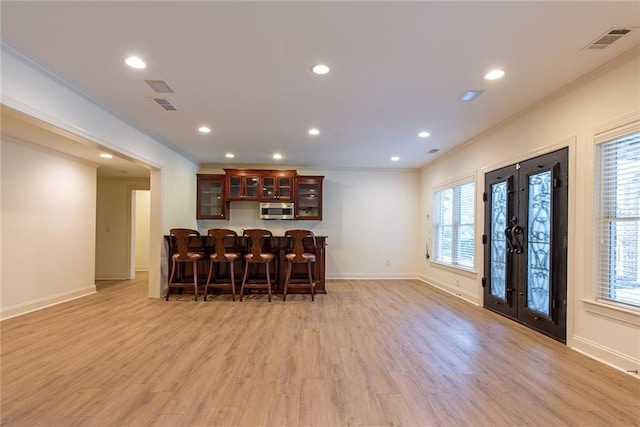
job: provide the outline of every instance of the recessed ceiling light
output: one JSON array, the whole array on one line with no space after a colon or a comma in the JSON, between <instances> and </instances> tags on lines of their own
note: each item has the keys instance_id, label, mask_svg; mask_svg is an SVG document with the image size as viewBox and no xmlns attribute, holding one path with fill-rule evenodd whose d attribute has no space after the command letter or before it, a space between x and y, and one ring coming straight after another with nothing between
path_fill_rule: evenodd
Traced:
<instances>
[{"instance_id":1,"label":"recessed ceiling light","mask_svg":"<svg viewBox=\"0 0 640 427\"><path fill-rule=\"evenodd\" d=\"M198 131L202 133L210 133L211 131L212 130L208 127L206 126L202 126L198 128Z\"/></svg>"},{"instance_id":2,"label":"recessed ceiling light","mask_svg":"<svg viewBox=\"0 0 640 427\"><path fill-rule=\"evenodd\" d=\"M146 63L140 58L135 56L130 56L125 59L125 63L131 67L134 68L139 69L143 69L146 67Z\"/></svg>"},{"instance_id":3,"label":"recessed ceiling light","mask_svg":"<svg viewBox=\"0 0 640 427\"><path fill-rule=\"evenodd\" d=\"M145 80L145 81L155 92L160 93L174 93L174 91L169 87L167 83L161 80Z\"/></svg>"},{"instance_id":4,"label":"recessed ceiling light","mask_svg":"<svg viewBox=\"0 0 640 427\"><path fill-rule=\"evenodd\" d=\"M101 153L100 156L101 157L106 159L110 159L114 156L108 153Z\"/></svg>"},{"instance_id":5,"label":"recessed ceiling light","mask_svg":"<svg viewBox=\"0 0 640 427\"><path fill-rule=\"evenodd\" d=\"M468 102L475 100L479 95L483 93L483 91L481 90L468 90L464 93L458 99L459 101Z\"/></svg>"},{"instance_id":6,"label":"recessed ceiling light","mask_svg":"<svg viewBox=\"0 0 640 427\"><path fill-rule=\"evenodd\" d=\"M235 157L233 153L226 153L225 156L227 158L233 158Z\"/></svg>"},{"instance_id":7,"label":"recessed ceiling light","mask_svg":"<svg viewBox=\"0 0 640 427\"><path fill-rule=\"evenodd\" d=\"M318 64L312 67L312 72L316 74L321 75L327 74L330 70L330 69L327 65L323 64Z\"/></svg>"},{"instance_id":8,"label":"recessed ceiling light","mask_svg":"<svg viewBox=\"0 0 640 427\"><path fill-rule=\"evenodd\" d=\"M391 156L391 160L395 162L400 160L401 159L397 156L393 156L392 158Z\"/></svg>"},{"instance_id":9,"label":"recessed ceiling light","mask_svg":"<svg viewBox=\"0 0 640 427\"><path fill-rule=\"evenodd\" d=\"M318 129L314 128L310 129L309 129L308 133L310 134L308 135L319 135L320 131Z\"/></svg>"},{"instance_id":10,"label":"recessed ceiling light","mask_svg":"<svg viewBox=\"0 0 640 427\"><path fill-rule=\"evenodd\" d=\"M417 135L421 138L426 138L430 136L430 132L426 131L422 131Z\"/></svg>"},{"instance_id":11,"label":"recessed ceiling light","mask_svg":"<svg viewBox=\"0 0 640 427\"><path fill-rule=\"evenodd\" d=\"M494 80L502 78L505 74L505 70L495 69L485 74L484 77L485 80Z\"/></svg>"},{"instance_id":12,"label":"recessed ceiling light","mask_svg":"<svg viewBox=\"0 0 640 427\"><path fill-rule=\"evenodd\" d=\"M279 160L282 159L283 156L281 154L277 153L276 152L273 156L273 159Z\"/></svg>"}]
</instances>

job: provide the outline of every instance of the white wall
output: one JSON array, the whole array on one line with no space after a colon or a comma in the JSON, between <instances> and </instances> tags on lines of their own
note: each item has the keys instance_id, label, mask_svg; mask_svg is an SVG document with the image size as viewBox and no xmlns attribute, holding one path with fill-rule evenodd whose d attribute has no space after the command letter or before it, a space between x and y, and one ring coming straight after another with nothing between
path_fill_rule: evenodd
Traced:
<instances>
[{"instance_id":1,"label":"white wall","mask_svg":"<svg viewBox=\"0 0 640 427\"><path fill-rule=\"evenodd\" d=\"M1 318L7 318L69 299L95 292L94 275L95 245L96 165L81 162L37 146L24 144L3 139L0 144L2 153L2 252Z\"/></svg>"},{"instance_id":2,"label":"white wall","mask_svg":"<svg viewBox=\"0 0 640 427\"><path fill-rule=\"evenodd\" d=\"M418 222L419 204L419 170L311 170L297 169L300 175L325 175L323 186L323 221L303 221L259 220L258 202L231 201L229 220L198 220L199 230L204 234L208 228L224 227L233 229L240 233L243 228L253 227L270 229L275 235L281 235L289 228L309 228L317 235L328 236L326 252L327 263L326 270L327 278L417 278L418 267L415 253L419 236ZM222 169L202 168L199 173L222 173Z\"/></svg>"},{"instance_id":3,"label":"white wall","mask_svg":"<svg viewBox=\"0 0 640 427\"><path fill-rule=\"evenodd\" d=\"M594 273L592 268L595 258L593 187L594 134L604 129L640 118L640 50L636 49L588 77L548 99L500 127L424 168L421 175L422 204L421 209L421 225L424 237L431 233L432 224L426 221L426 215L433 213L432 194L435 187L459 175L477 174L476 216L477 220L476 235L481 236L484 217L481 195L484 185L484 174L493 169L565 146L569 146L569 232L567 345L623 370L640 370L640 313L601 308L589 302L594 300ZM425 280L477 303L482 304L482 290L480 282L482 275L483 255L480 239L476 239L476 274L467 274L441 267L422 259L419 266L421 277Z\"/></svg>"},{"instance_id":4,"label":"white wall","mask_svg":"<svg viewBox=\"0 0 640 427\"><path fill-rule=\"evenodd\" d=\"M150 216L150 191L137 190L132 193L134 193L134 206L133 223L135 237L134 242L134 250L133 267L135 271L149 271L149 250L150 228L149 218Z\"/></svg>"},{"instance_id":5,"label":"white wall","mask_svg":"<svg viewBox=\"0 0 640 427\"><path fill-rule=\"evenodd\" d=\"M1 74L2 82L1 86L2 104L95 142L100 146L109 149L152 167L151 180L150 256L149 293L150 297L160 297L167 268L161 269L163 244L163 236L170 227L195 227L195 193L197 165L126 122L105 108L90 100L88 96L70 84L57 78L3 43L2 48Z\"/></svg>"},{"instance_id":6,"label":"white wall","mask_svg":"<svg viewBox=\"0 0 640 427\"><path fill-rule=\"evenodd\" d=\"M134 210L132 204L132 191L149 189L149 179L98 178L97 183L96 232L96 268L95 275L97 280L123 280L131 278L131 265L132 217ZM147 234L147 240L141 245L148 255L149 239ZM148 225L149 219L148 215L146 219Z\"/></svg>"}]
</instances>

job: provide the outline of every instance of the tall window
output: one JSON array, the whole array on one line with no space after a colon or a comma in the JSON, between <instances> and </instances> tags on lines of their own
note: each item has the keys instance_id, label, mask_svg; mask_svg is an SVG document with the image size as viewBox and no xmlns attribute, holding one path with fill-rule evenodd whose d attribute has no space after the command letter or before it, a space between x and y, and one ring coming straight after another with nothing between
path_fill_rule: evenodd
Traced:
<instances>
[{"instance_id":1,"label":"tall window","mask_svg":"<svg viewBox=\"0 0 640 427\"><path fill-rule=\"evenodd\" d=\"M465 182L465 183L438 191L434 195L434 260L442 263L469 269L474 269L474 199L475 189L474 182Z\"/></svg>"},{"instance_id":2,"label":"tall window","mask_svg":"<svg viewBox=\"0 0 640 427\"><path fill-rule=\"evenodd\" d=\"M640 132L636 132L601 143L597 146L597 163L599 170L597 188L599 193L597 199L597 224L599 249L597 282L599 299L640 307Z\"/></svg>"}]
</instances>

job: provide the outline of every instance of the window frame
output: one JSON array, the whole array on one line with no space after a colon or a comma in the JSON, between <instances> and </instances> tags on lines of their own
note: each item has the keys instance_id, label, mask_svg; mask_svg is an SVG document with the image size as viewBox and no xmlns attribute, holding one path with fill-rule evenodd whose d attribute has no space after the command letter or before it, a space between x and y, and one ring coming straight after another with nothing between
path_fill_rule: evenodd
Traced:
<instances>
[{"instance_id":1,"label":"window frame","mask_svg":"<svg viewBox=\"0 0 640 427\"><path fill-rule=\"evenodd\" d=\"M477 223L476 204L476 193L477 189L475 176L471 175L434 188L432 196L433 204L432 208L433 212L433 223L431 231L433 238L433 256L430 257L430 261L438 265L473 273L476 271L475 267L477 259L476 252L476 227ZM461 227L468 227L473 234L471 248L471 265L461 264L457 251L460 245L459 232ZM462 209L463 203L461 203L462 187L470 184L472 185L471 196L472 205L471 209L473 221L470 223L462 223ZM452 191L451 224L442 225L440 222L441 199L439 195L447 191ZM443 246L440 240L441 231L444 226L450 227L450 241L447 243L450 248L450 261L443 259L439 249ZM456 195L456 189L458 189L458 195Z\"/></svg>"},{"instance_id":2,"label":"window frame","mask_svg":"<svg viewBox=\"0 0 640 427\"><path fill-rule=\"evenodd\" d=\"M610 254L612 234L604 224L623 220L624 216L612 215L612 201L603 199L603 192L612 191L611 186L603 189L601 162L602 150L605 145L631 136L640 133L640 120L639 120L596 134L594 138L595 147L594 154L594 184L593 188L594 198L594 219L593 223L596 235L596 247L594 251L593 300L582 300L590 304L586 311L600 312L608 307L631 315L640 313L640 304L636 304L603 295L611 294L611 263L615 256ZM638 324L637 318L632 322L625 320L630 323ZM636 241L640 242L640 235ZM609 215L605 214L608 210ZM606 267L607 271L603 271Z\"/></svg>"}]
</instances>

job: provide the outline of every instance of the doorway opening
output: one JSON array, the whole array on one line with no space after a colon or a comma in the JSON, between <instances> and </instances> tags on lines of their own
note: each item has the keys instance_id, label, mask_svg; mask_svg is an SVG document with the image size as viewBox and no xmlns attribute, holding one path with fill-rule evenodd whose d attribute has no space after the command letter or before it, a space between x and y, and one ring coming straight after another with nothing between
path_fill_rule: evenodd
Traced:
<instances>
[{"instance_id":1,"label":"doorway opening","mask_svg":"<svg viewBox=\"0 0 640 427\"><path fill-rule=\"evenodd\" d=\"M131 200L131 241L130 280L136 277L137 272L149 272L150 224L150 190L133 190L131 193L132 202Z\"/></svg>"}]
</instances>

